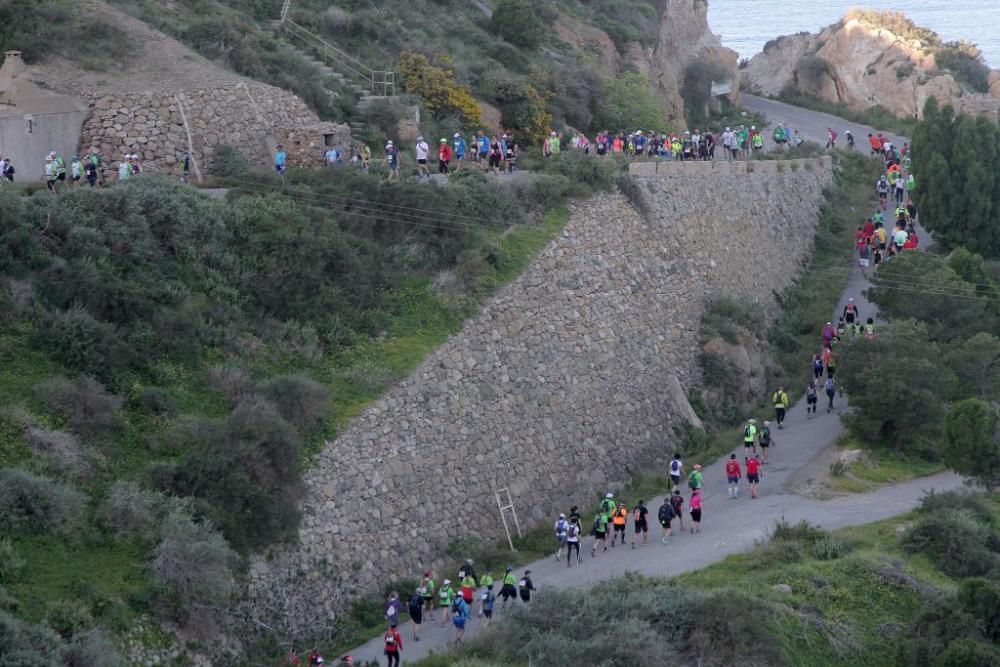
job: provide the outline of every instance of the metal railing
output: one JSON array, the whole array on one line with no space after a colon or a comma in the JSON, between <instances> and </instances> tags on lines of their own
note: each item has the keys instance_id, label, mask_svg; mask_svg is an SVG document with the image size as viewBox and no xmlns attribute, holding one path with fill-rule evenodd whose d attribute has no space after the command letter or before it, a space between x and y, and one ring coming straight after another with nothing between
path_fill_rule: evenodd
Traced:
<instances>
[{"instance_id":1,"label":"metal railing","mask_svg":"<svg viewBox=\"0 0 1000 667\"><path fill-rule=\"evenodd\" d=\"M283 10L282 27L286 34L297 39L302 43L315 50L325 63L345 74L349 74L359 78L365 82L372 95L389 97L395 95L395 71L374 70L363 63L287 17L287 8L290 4L290 0L286 0Z\"/></svg>"}]
</instances>

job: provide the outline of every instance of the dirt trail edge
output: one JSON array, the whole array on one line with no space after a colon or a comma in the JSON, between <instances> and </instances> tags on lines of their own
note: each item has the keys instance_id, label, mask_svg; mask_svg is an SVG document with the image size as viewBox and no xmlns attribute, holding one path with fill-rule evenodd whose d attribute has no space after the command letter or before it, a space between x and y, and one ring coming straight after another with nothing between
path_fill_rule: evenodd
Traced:
<instances>
[{"instance_id":1,"label":"dirt trail edge","mask_svg":"<svg viewBox=\"0 0 1000 667\"><path fill-rule=\"evenodd\" d=\"M565 560L541 559L514 571L518 575L530 568L535 586L585 587L632 570L651 575L672 576L694 570L750 548L767 536L777 520L806 521L828 530L877 521L913 510L928 490L944 491L962 487L962 479L950 471L887 486L868 493L823 500L807 499L785 489L792 475L837 440L843 430L839 416L848 408L847 398L837 398L834 412L807 417L804 398L789 409L785 430L775 430L770 464L764 468L760 497L751 501L744 483L738 501L727 498L724 457L704 468L702 533L677 533L667 545L661 545L656 513L663 496L646 500L650 511L650 544L634 549L619 546L590 558L591 537L585 537L582 543L583 565L567 568ZM809 138L825 137L826 128L832 126L842 135L845 128L855 134L858 150L867 151L867 135L871 128L826 114L747 95L743 100L748 110L764 112L771 123L783 122L799 128ZM440 610L435 624L425 617L420 629L421 642L413 642L411 623L402 623L400 630L404 640L403 663L446 651L456 635L450 621L442 628ZM875 315L877 309L862 296L868 282L856 267L835 311L839 315L849 297L854 299L863 318ZM379 637L350 652L356 662L383 660L383 640ZM465 637L475 636L483 627L483 619L473 617ZM504 612L498 600L494 622L502 622ZM735 441L733 452L743 459L742 445ZM587 531L592 517L583 516L583 525ZM699 460L685 460L686 471ZM406 599L411 591L400 591L401 597ZM903 137L891 137L902 145ZM772 417L761 413L757 420ZM921 229L921 239L930 238ZM820 396L821 408L825 403L825 396ZM456 573L444 573L454 580ZM491 573L499 580L501 572Z\"/></svg>"}]
</instances>

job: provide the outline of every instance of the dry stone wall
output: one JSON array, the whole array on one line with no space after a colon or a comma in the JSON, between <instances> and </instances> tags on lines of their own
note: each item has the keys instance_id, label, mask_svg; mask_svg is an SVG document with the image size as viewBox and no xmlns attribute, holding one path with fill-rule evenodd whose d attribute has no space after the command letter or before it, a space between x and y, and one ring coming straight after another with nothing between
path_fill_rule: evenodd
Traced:
<instances>
[{"instance_id":1,"label":"dry stone wall","mask_svg":"<svg viewBox=\"0 0 1000 667\"><path fill-rule=\"evenodd\" d=\"M685 393L699 382L699 325L707 303L722 294L752 298L773 313L775 291L788 286L809 254L823 189L833 178L829 160L810 160L796 169L754 165L752 169L704 164L647 163L633 168L642 215L623 195L600 195L579 204L565 229L518 279L503 289L459 332L432 354L413 375L375 403L321 453L310 471L299 545L253 564L254 595L266 597L281 590L283 600L301 599L301 606L284 606L286 614L334 613L353 592L370 592L398 577L408 577L441 563L450 540L474 535L492 541L503 537L493 488L509 486L522 523L547 522L574 503L586 508L608 489L620 489L637 471L662 470L673 451L673 427L694 418Z\"/></svg>"},{"instance_id":2,"label":"dry stone wall","mask_svg":"<svg viewBox=\"0 0 1000 667\"><path fill-rule=\"evenodd\" d=\"M321 122L302 100L290 92L261 83L234 81L208 88L183 91L149 91L88 97L91 114L83 129L81 152L96 146L113 168L125 153L140 154L144 167L153 171L172 171L189 150L184 117L190 130L194 157L204 172L211 168L214 150L223 143L237 148L260 166L270 165L276 143L285 145L289 166L317 166L322 164L326 137L346 148L350 140L348 126Z\"/></svg>"}]
</instances>

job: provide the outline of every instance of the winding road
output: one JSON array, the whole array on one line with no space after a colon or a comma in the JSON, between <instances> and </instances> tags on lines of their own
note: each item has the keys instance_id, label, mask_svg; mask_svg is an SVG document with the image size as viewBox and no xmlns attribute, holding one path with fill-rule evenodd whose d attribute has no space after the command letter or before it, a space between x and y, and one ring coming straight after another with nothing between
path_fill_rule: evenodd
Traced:
<instances>
[{"instance_id":1,"label":"winding road","mask_svg":"<svg viewBox=\"0 0 1000 667\"><path fill-rule=\"evenodd\" d=\"M583 565L567 567L565 560L543 559L516 570L517 575L530 568L535 586L587 586L632 570L652 575L671 576L703 567L731 554L746 551L765 538L778 520L805 520L828 530L892 517L912 510L927 492L961 488L963 480L949 472L883 487L872 492L823 500L807 499L785 489L792 475L837 440L844 431L839 417L848 407L846 400L838 397L832 414L822 410L826 398L820 393L821 411L811 418L806 415L804 398L790 408L785 430L775 430L770 464L764 468L760 497L751 501L744 482L739 500L728 499L723 458L704 467L703 518L701 534L677 533L666 546L660 543L656 512L663 497L647 500L650 511L650 544L633 550L623 546L590 556L591 537L583 539ZM873 129L832 116L757 97L744 96L745 108L766 114L770 123L791 124L809 139L825 141L826 127L833 127L842 135L846 128L855 134L858 149L868 152L867 133ZM421 642L413 642L410 624L405 622L400 628L404 641L403 662L409 662L446 649L455 636L450 621L446 627L425 620L420 630ZM863 318L875 315L876 309L862 294L869 283L856 266L835 312L838 317L849 297L854 299ZM383 659L383 643L380 636L351 652L355 662ZM483 626L483 620L473 617L466 636L474 636ZM498 601L495 621L502 622L503 612ZM742 447L739 442L733 451L742 460ZM698 461L686 460L686 472ZM589 529L589 517L584 516L584 524ZM902 145L903 137L891 137ZM762 413L757 420L771 417ZM405 600L409 592L400 591Z\"/></svg>"}]
</instances>

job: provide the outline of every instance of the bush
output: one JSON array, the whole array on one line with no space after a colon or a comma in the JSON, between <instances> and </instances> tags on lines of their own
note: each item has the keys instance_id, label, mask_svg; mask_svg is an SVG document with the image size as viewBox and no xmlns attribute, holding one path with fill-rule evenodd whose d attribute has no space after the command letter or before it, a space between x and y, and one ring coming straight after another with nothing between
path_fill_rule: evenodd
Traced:
<instances>
[{"instance_id":1,"label":"bush","mask_svg":"<svg viewBox=\"0 0 1000 667\"><path fill-rule=\"evenodd\" d=\"M128 365L129 354L118 334L116 327L110 323L98 321L83 308L78 306L67 310L46 313L38 323L35 339L36 344L64 366L75 371L93 376L108 384L114 384Z\"/></svg>"},{"instance_id":2,"label":"bush","mask_svg":"<svg viewBox=\"0 0 1000 667\"><path fill-rule=\"evenodd\" d=\"M989 93L989 86L990 68L984 63L981 51L975 45L963 40L944 43L940 48L933 50L935 64L940 68L950 71L958 82L965 84L973 90L980 93Z\"/></svg>"},{"instance_id":3,"label":"bush","mask_svg":"<svg viewBox=\"0 0 1000 667\"><path fill-rule=\"evenodd\" d=\"M1000 542L990 526L981 522L969 511L949 508L938 512L925 514L904 536L903 545L911 551L922 552L928 555L943 572L955 577L982 576L988 574L1000 565Z\"/></svg>"},{"instance_id":4,"label":"bush","mask_svg":"<svg viewBox=\"0 0 1000 667\"><path fill-rule=\"evenodd\" d=\"M753 656L753 665L781 665L789 662L783 650L781 641L774 634L774 610L759 597L742 592L729 590L714 593L704 599L692 610L693 624L687 639L687 648L698 664L723 666L746 663L748 656Z\"/></svg>"},{"instance_id":5,"label":"bush","mask_svg":"<svg viewBox=\"0 0 1000 667\"><path fill-rule=\"evenodd\" d=\"M9 532L24 530L40 531L49 530L69 530L79 522L86 510L86 498L82 494L68 486L40 477L19 469L0 470L0 527Z\"/></svg>"},{"instance_id":6,"label":"bush","mask_svg":"<svg viewBox=\"0 0 1000 667\"><path fill-rule=\"evenodd\" d=\"M530 0L500 0L492 14L490 24L490 32L498 34L504 39L514 45L528 49L533 49L539 46L545 34L545 27L539 18L535 8Z\"/></svg>"},{"instance_id":7,"label":"bush","mask_svg":"<svg viewBox=\"0 0 1000 667\"><path fill-rule=\"evenodd\" d=\"M17 552L12 542L8 538L0 539L0 583L15 581L25 565L25 561Z\"/></svg>"},{"instance_id":8,"label":"bush","mask_svg":"<svg viewBox=\"0 0 1000 667\"><path fill-rule=\"evenodd\" d=\"M567 151L548 159L538 161L535 166L535 171L545 174L555 174L565 177L571 186L571 194L577 197L584 198L596 192L606 192L611 190L614 184L618 166L613 160L598 159L582 153Z\"/></svg>"},{"instance_id":9,"label":"bush","mask_svg":"<svg viewBox=\"0 0 1000 667\"><path fill-rule=\"evenodd\" d=\"M647 131L662 132L669 130L668 123L663 113L662 102L658 98L648 78L641 74L625 72L612 79L605 79L601 85L596 119L593 123L601 129L619 130L640 128Z\"/></svg>"},{"instance_id":10,"label":"bush","mask_svg":"<svg viewBox=\"0 0 1000 667\"><path fill-rule=\"evenodd\" d=\"M216 176L233 179L243 179L250 174L251 167L250 162L242 152L230 145L222 144L215 148L212 155L212 166L211 173Z\"/></svg>"},{"instance_id":11,"label":"bush","mask_svg":"<svg viewBox=\"0 0 1000 667\"><path fill-rule=\"evenodd\" d=\"M119 654L117 649L104 633L98 630L92 630L75 635L70 643L61 651L64 667L124 667L126 663Z\"/></svg>"},{"instance_id":12,"label":"bush","mask_svg":"<svg viewBox=\"0 0 1000 667\"><path fill-rule=\"evenodd\" d=\"M685 69L683 81L680 93L684 103L685 113L689 124L703 124L708 120L710 111L709 107L712 96L711 88L713 82L729 81L732 75L726 67L721 63L706 57L701 57L688 64Z\"/></svg>"},{"instance_id":13,"label":"bush","mask_svg":"<svg viewBox=\"0 0 1000 667\"><path fill-rule=\"evenodd\" d=\"M259 386L260 393L274 405L280 415L303 435L309 434L321 425L328 411L330 403L330 393L327 387L307 377L300 375L282 375L267 381Z\"/></svg>"},{"instance_id":14,"label":"bush","mask_svg":"<svg viewBox=\"0 0 1000 667\"><path fill-rule=\"evenodd\" d=\"M830 536L826 536L815 541L813 545L813 556L819 560L834 560L846 555L849 551L848 545L842 541Z\"/></svg>"},{"instance_id":15,"label":"bush","mask_svg":"<svg viewBox=\"0 0 1000 667\"><path fill-rule=\"evenodd\" d=\"M813 55L804 55L798 61L795 68L795 75L797 80L809 87L816 87L820 85L829 72L829 63L819 56Z\"/></svg>"},{"instance_id":16,"label":"bush","mask_svg":"<svg viewBox=\"0 0 1000 667\"><path fill-rule=\"evenodd\" d=\"M45 616L45 623L62 637L68 639L93 626L94 620L86 606L77 600L60 600L49 604Z\"/></svg>"},{"instance_id":17,"label":"bush","mask_svg":"<svg viewBox=\"0 0 1000 667\"><path fill-rule=\"evenodd\" d=\"M130 539L138 538L148 543L154 543L159 539L163 520L171 510L182 503L178 499L170 498L158 492L143 489L134 481L118 481L112 487L107 497L101 505L97 513L97 517L101 524L116 534L119 538Z\"/></svg>"},{"instance_id":18,"label":"bush","mask_svg":"<svg viewBox=\"0 0 1000 667\"><path fill-rule=\"evenodd\" d=\"M141 388L137 394L130 398L130 402L136 408L147 414L158 417L171 417L177 412L177 401L167 390L154 386L147 386Z\"/></svg>"},{"instance_id":19,"label":"bush","mask_svg":"<svg viewBox=\"0 0 1000 667\"><path fill-rule=\"evenodd\" d=\"M298 502L302 489L299 461L302 441L292 426L280 416L273 404L261 399L247 399L236 407L224 424L201 423L195 428L185 427L179 437L187 439L186 452L176 465L158 467L153 474L160 488L179 495L196 497L201 508L235 548L240 550L261 548L274 542L293 538L297 533L300 516Z\"/></svg>"},{"instance_id":20,"label":"bush","mask_svg":"<svg viewBox=\"0 0 1000 667\"><path fill-rule=\"evenodd\" d=\"M205 615L205 605L224 608L235 590L234 567L236 563L236 556L224 539L207 521L196 521L182 508L175 508L165 518L161 529L162 539L155 549L152 568L154 579L162 591L172 616L202 636L209 636L216 630L214 617Z\"/></svg>"},{"instance_id":21,"label":"bush","mask_svg":"<svg viewBox=\"0 0 1000 667\"><path fill-rule=\"evenodd\" d=\"M468 87L458 84L455 80L453 71L431 65L430 61L423 55L405 51L399 57L399 67L404 79L404 89L408 93L420 96L425 107L438 118L459 115L466 130L480 127L483 123L479 106Z\"/></svg>"},{"instance_id":22,"label":"bush","mask_svg":"<svg viewBox=\"0 0 1000 667\"><path fill-rule=\"evenodd\" d=\"M35 394L49 409L65 418L70 429L86 441L95 443L106 442L116 437L124 427L119 413L122 403L122 399L107 392L103 385L93 378L82 376L72 380L58 375L35 386Z\"/></svg>"},{"instance_id":23,"label":"bush","mask_svg":"<svg viewBox=\"0 0 1000 667\"><path fill-rule=\"evenodd\" d=\"M24 431L24 437L31 446L34 453L52 463L59 473L71 477L83 477L88 476L92 469L90 458L88 453L73 434L60 431L52 431L32 425L27 427Z\"/></svg>"},{"instance_id":24,"label":"bush","mask_svg":"<svg viewBox=\"0 0 1000 667\"><path fill-rule=\"evenodd\" d=\"M504 127L513 130L520 145L540 144L551 130L552 118L547 109L548 97L542 93L530 82L526 79L511 75L500 68L488 73L483 86L491 95L502 114L501 121Z\"/></svg>"}]
</instances>

